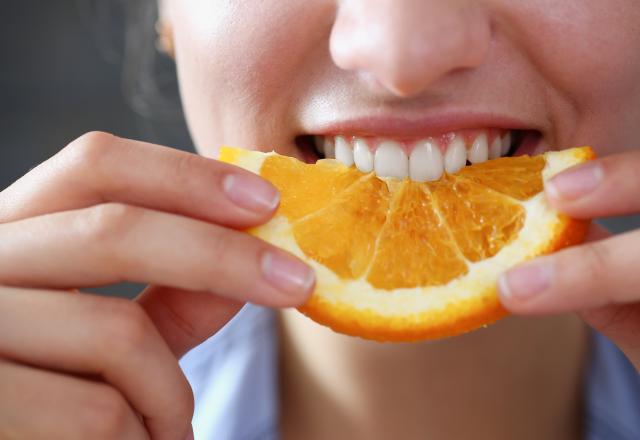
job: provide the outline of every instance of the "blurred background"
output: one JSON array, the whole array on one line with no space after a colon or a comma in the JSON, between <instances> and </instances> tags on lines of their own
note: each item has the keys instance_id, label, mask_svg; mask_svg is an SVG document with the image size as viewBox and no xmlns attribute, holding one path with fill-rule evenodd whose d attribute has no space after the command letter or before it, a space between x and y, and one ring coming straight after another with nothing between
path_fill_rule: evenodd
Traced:
<instances>
[{"instance_id":1,"label":"blurred background","mask_svg":"<svg viewBox=\"0 0 640 440\"><path fill-rule=\"evenodd\" d=\"M138 6L142 0L2 0L0 56L0 122L0 189L4 188L83 133L94 130L108 131L124 137L139 139L192 151L192 146L179 109L172 61L154 51L154 17L142 14ZM640 225L639 217L623 217L606 220L606 226L620 232ZM97 290L102 293L133 296L142 286L118 285Z\"/></svg>"}]
</instances>

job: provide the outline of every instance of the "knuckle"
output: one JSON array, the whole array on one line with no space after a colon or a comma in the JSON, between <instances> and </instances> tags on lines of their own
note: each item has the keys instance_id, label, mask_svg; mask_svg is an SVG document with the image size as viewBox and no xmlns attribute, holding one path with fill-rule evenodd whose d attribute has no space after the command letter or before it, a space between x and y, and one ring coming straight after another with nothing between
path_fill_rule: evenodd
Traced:
<instances>
[{"instance_id":1,"label":"knuckle","mask_svg":"<svg viewBox=\"0 0 640 440\"><path fill-rule=\"evenodd\" d=\"M153 336L152 325L149 317L138 303L123 299L118 299L109 302L107 306L103 306L102 313L103 322L101 324L102 330L99 337L100 352L116 363L125 362L140 353L143 347L147 347Z\"/></svg>"},{"instance_id":2,"label":"knuckle","mask_svg":"<svg viewBox=\"0 0 640 440\"><path fill-rule=\"evenodd\" d=\"M211 235L209 240L208 247L209 251L216 257L220 257L228 253L228 250L231 249L232 244L232 240L231 236L230 231L220 230L216 233Z\"/></svg>"},{"instance_id":3,"label":"knuckle","mask_svg":"<svg viewBox=\"0 0 640 440\"><path fill-rule=\"evenodd\" d=\"M219 288L221 283L229 279L228 268L234 258L232 254L244 249L247 257L249 257L249 249L246 243L243 247L240 243L236 243L232 231L221 228L209 236L205 248L210 256L208 261L219 261L220 264L207 265L206 278L209 282L206 288L213 291ZM251 265L252 261L250 258L245 258L243 263Z\"/></svg>"},{"instance_id":4,"label":"knuckle","mask_svg":"<svg viewBox=\"0 0 640 440\"><path fill-rule=\"evenodd\" d=\"M610 252L608 248L600 242L594 242L576 249L580 250L578 254L568 255L566 259L561 266L570 268L576 264L576 261L580 261L579 270L571 270L572 276L571 284L583 286L579 289L584 296L589 292L598 292L598 302L605 303L612 299L608 297L613 293L607 288L601 288L609 277Z\"/></svg>"},{"instance_id":5,"label":"knuckle","mask_svg":"<svg viewBox=\"0 0 640 440\"><path fill-rule=\"evenodd\" d=\"M610 336L620 328L631 328L635 326L629 326L629 323L636 321L640 314L638 308L615 305L605 307L585 310L581 312L581 316L592 326L602 333Z\"/></svg>"},{"instance_id":6,"label":"knuckle","mask_svg":"<svg viewBox=\"0 0 640 440\"><path fill-rule=\"evenodd\" d=\"M81 406L79 414L79 427L83 434L84 438L101 439L111 439L120 438L125 432L130 414L131 409L122 395L116 390L106 385L99 385L98 390L92 393L86 399Z\"/></svg>"},{"instance_id":7,"label":"knuckle","mask_svg":"<svg viewBox=\"0 0 640 440\"><path fill-rule=\"evenodd\" d=\"M202 166L204 158L195 154L183 153L178 155L174 161L172 161L173 173L177 183L181 187L187 187L193 184L194 180L194 174L202 174L202 171L210 171L211 166L205 167Z\"/></svg>"},{"instance_id":8,"label":"knuckle","mask_svg":"<svg viewBox=\"0 0 640 440\"><path fill-rule=\"evenodd\" d=\"M129 205L118 203L105 203L85 210L84 213L77 222L76 227L80 234L91 242L96 242L102 244L106 241L111 241L115 239L126 237L139 219L142 212L139 208Z\"/></svg>"},{"instance_id":9,"label":"knuckle","mask_svg":"<svg viewBox=\"0 0 640 440\"><path fill-rule=\"evenodd\" d=\"M584 247L584 256L588 271L588 276L595 280L599 280L606 273L609 260L609 252L606 246L605 246L599 242L594 242Z\"/></svg>"},{"instance_id":10,"label":"knuckle","mask_svg":"<svg viewBox=\"0 0 640 440\"><path fill-rule=\"evenodd\" d=\"M66 159L79 168L92 168L101 163L104 157L112 148L117 138L116 136L105 132L94 131L85 134L76 139L64 148L62 152Z\"/></svg>"},{"instance_id":11,"label":"knuckle","mask_svg":"<svg viewBox=\"0 0 640 440\"><path fill-rule=\"evenodd\" d=\"M194 400L194 396L190 386L185 377L184 379L184 386L179 387L179 389L172 389L169 403L173 414L180 423L184 423L186 429L193 417L195 405Z\"/></svg>"}]
</instances>

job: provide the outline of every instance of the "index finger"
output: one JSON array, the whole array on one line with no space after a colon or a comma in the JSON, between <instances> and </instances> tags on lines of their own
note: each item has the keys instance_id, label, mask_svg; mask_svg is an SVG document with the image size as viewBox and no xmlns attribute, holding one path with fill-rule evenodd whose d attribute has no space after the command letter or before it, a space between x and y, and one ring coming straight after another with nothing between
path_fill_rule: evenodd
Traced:
<instances>
[{"instance_id":1,"label":"index finger","mask_svg":"<svg viewBox=\"0 0 640 440\"><path fill-rule=\"evenodd\" d=\"M116 202L179 214L236 228L245 228L266 222L273 214L279 202L279 193L275 187L259 176L235 166L170 148L121 138L105 133L95 132L82 136L53 157L34 169L0 194L0 224L54 212L83 208L106 202Z\"/></svg>"},{"instance_id":2,"label":"index finger","mask_svg":"<svg viewBox=\"0 0 640 440\"><path fill-rule=\"evenodd\" d=\"M557 175L545 184L547 198L553 207L573 217L580 218L590 218L611 216L635 213L640 211L640 159L640 152L636 151L615 155L592 161L569 169Z\"/></svg>"}]
</instances>

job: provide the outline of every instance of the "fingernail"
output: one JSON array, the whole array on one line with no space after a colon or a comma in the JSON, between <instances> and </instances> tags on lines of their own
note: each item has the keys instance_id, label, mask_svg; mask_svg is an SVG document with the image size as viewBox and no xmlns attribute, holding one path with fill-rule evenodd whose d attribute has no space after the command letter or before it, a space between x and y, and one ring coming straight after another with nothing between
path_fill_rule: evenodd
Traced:
<instances>
[{"instance_id":1,"label":"fingernail","mask_svg":"<svg viewBox=\"0 0 640 440\"><path fill-rule=\"evenodd\" d=\"M596 189L602 180L603 174L602 167L596 162L583 165L577 167L561 173L551 179L546 185L546 190L553 198L560 199L576 199L586 195Z\"/></svg>"},{"instance_id":2,"label":"fingernail","mask_svg":"<svg viewBox=\"0 0 640 440\"><path fill-rule=\"evenodd\" d=\"M296 258L277 251L267 251L262 258L262 270L267 281L276 288L296 296L305 296L309 293L315 282L315 273L311 268Z\"/></svg>"},{"instance_id":3,"label":"fingernail","mask_svg":"<svg viewBox=\"0 0 640 440\"><path fill-rule=\"evenodd\" d=\"M513 269L501 275L498 282L500 294L503 298L513 298L517 300L524 300L529 299L549 288L553 272L553 267L549 262L541 261L527 264Z\"/></svg>"},{"instance_id":4,"label":"fingernail","mask_svg":"<svg viewBox=\"0 0 640 440\"><path fill-rule=\"evenodd\" d=\"M193 429L192 427L189 433L185 439L186 440L194 440L194 434Z\"/></svg>"},{"instance_id":5,"label":"fingernail","mask_svg":"<svg viewBox=\"0 0 640 440\"><path fill-rule=\"evenodd\" d=\"M227 196L230 200L241 208L260 213L271 212L278 206L280 198L278 190L272 185L257 175L247 174L227 174L223 181L223 188Z\"/></svg>"}]
</instances>

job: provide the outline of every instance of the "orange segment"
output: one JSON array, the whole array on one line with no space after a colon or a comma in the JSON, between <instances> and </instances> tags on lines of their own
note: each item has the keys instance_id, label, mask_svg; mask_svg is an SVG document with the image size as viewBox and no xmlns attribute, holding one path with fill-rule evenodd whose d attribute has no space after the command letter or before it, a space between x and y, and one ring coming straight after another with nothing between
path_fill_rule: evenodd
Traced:
<instances>
[{"instance_id":1,"label":"orange segment","mask_svg":"<svg viewBox=\"0 0 640 440\"><path fill-rule=\"evenodd\" d=\"M463 168L457 175L488 187L519 200L526 200L543 190L543 181L541 173L546 164L544 156L519 156L517 157L504 157Z\"/></svg>"},{"instance_id":2,"label":"orange segment","mask_svg":"<svg viewBox=\"0 0 640 440\"><path fill-rule=\"evenodd\" d=\"M327 207L293 224L293 231L296 241L305 255L326 266L341 277L353 279L361 277L369 265L375 249L376 238L387 217L390 196L386 184L371 174L357 182L338 195Z\"/></svg>"},{"instance_id":3,"label":"orange segment","mask_svg":"<svg viewBox=\"0 0 640 440\"><path fill-rule=\"evenodd\" d=\"M397 192L392 204L392 210L388 220L380 234L377 252L371 268L367 276L367 281L374 287L387 290L445 284L449 281L467 272L467 265L463 260L448 230L434 209L431 196L424 189L424 185L405 181Z\"/></svg>"},{"instance_id":4,"label":"orange segment","mask_svg":"<svg viewBox=\"0 0 640 440\"><path fill-rule=\"evenodd\" d=\"M457 243L460 250L469 261L476 262L494 256L506 245L513 241L524 224L525 216L524 208L510 199L488 188L463 179L445 175L438 183L430 185L433 189L433 194L439 211L444 218Z\"/></svg>"},{"instance_id":5,"label":"orange segment","mask_svg":"<svg viewBox=\"0 0 640 440\"><path fill-rule=\"evenodd\" d=\"M363 175L352 168L347 168L334 161L321 161L316 165L309 165L289 157L273 155L267 158L262 166L261 175L274 184L281 192L281 199L287 203L281 203L280 212L290 220L294 220L319 210L334 201L335 196L347 188ZM309 188L313 188L314 192L313 198L308 196Z\"/></svg>"},{"instance_id":6,"label":"orange segment","mask_svg":"<svg viewBox=\"0 0 640 440\"><path fill-rule=\"evenodd\" d=\"M571 166L594 158L592 149L585 147L532 157L503 158L465 167L456 175L445 175L439 182L423 183L379 178L329 160L310 166L283 156L225 148L221 153L222 159L262 175L278 187L282 197L280 209L273 220L248 232L295 254L316 270L317 281L315 293L300 310L316 321L343 333L381 341L410 341L455 335L486 325L506 315L495 292L498 278L508 268L532 258L581 241L586 233L588 222L573 220L554 211L548 206L542 192L544 180Z\"/></svg>"}]
</instances>

